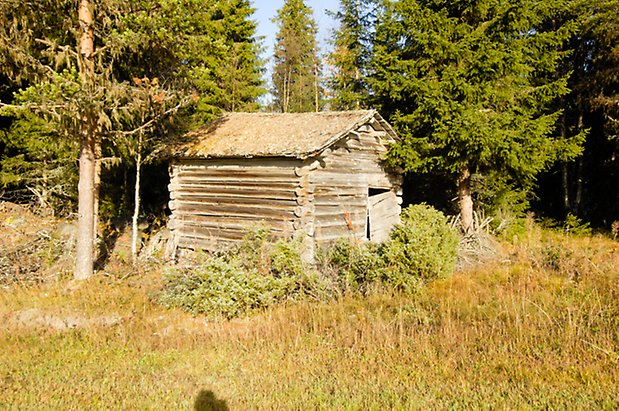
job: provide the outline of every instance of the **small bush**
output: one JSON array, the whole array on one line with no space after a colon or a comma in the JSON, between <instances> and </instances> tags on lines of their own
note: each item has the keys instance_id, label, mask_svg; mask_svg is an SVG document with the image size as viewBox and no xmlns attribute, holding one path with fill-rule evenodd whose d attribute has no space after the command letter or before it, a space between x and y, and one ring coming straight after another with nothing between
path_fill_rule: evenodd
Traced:
<instances>
[{"instance_id":1,"label":"small bush","mask_svg":"<svg viewBox=\"0 0 619 411\"><path fill-rule=\"evenodd\" d=\"M440 212L429 206L423 204L411 206L403 211L401 223L396 225L392 231L389 240L384 244L364 243L355 245L345 240L338 241L326 254L326 261L340 276L343 289L366 292L373 284L379 284L400 292L409 294L415 291L423 280L446 276L452 273L455 268L459 238L455 231L450 228L446 217Z\"/></svg>"},{"instance_id":2,"label":"small bush","mask_svg":"<svg viewBox=\"0 0 619 411\"><path fill-rule=\"evenodd\" d=\"M327 250L322 258L324 267L322 271L329 270L334 271L341 291L359 291L366 292L370 285L380 281L382 276L382 271L385 265L380 245L373 243L367 243L355 244L347 239L340 239Z\"/></svg>"},{"instance_id":3,"label":"small bush","mask_svg":"<svg viewBox=\"0 0 619 411\"><path fill-rule=\"evenodd\" d=\"M246 270L238 259L229 258L228 254L205 258L198 267L190 271L177 269L171 269L164 276L164 289L160 297L161 302L168 307L176 306L196 314L205 314L215 317L231 318L240 316L252 310L267 307L285 298L295 287L295 280L290 277L276 277L272 275L262 275L256 270Z\"/></svg>"},{"instance_id":4,"label":"small bush","mask_svg":"<svg viewBox=\"0 0 619 411\"><path fill-rule=\"evenodd\" d=\"M399 289L406 291L411 287L415 287L414 279L427 279L445 277L454 271L457 259L458 235L449 227L447 219L441 212L425 204L410 206L403 211L401 217L401 222L395 226L383 248L384 258L387 264L384 276L386 281Z\"/></svg>"},{"instance_id":5,"label":"small bush","mask_svg":"<svg viewBox=\"0 0 619 411\"><path fill-rule=\"evenodd\" d=\"M269 241L269 230L262 227L257 227L248 232L243 241L237 248L214 255L199 255L197 266L191 269L169 268L164 277L164 287L159 298L162 303L169 307L179 307L195 314L204 314L208 316L230 318L241 316L258 309L262 309L284 300L294 300L307 296L311 298L321 299L329 295L330 285L324 283L320 277L306 269L301 259L301 240L280 240L276 242Z\"/></svg>"}]
</instances>

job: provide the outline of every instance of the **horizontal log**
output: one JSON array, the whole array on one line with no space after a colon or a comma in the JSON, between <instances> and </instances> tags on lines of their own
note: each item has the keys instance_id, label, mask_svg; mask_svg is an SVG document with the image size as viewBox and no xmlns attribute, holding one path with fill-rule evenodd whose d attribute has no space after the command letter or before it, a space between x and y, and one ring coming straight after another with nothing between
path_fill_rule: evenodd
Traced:
<instances>
[{"instance_id":1,"label":"horizontal log","mask_svg":"<svg viewBox=\"0 0 619 411\"><path fill-rule=\"evenodd\" d=\"M344 222L349 218L354 222L364 222L367 220L367 216L365 210L361 212L351 213L346 214L344 213L322 214L317 214L315 217L317 224L329 224L333 222L339 223Z\"/></svg>"},{"instance_id":2,"label":"horizontal log","mask_svg":"<svg viewBox=\"0 0 619 411\"><path fill-rule=\"evenodd\" d=\"M353 232L349 230L335 229L326 230L322 230L316 227L316 231L314 234L314 239L316 242L333 241L337 240L341 238L354 239L365 239L365 227L361 230Z\"/></svg>"},{"instance_id":3,"label":"horizontal log","mask_svg":"<svg viewBox=\"0 0 619 411\"><path fill-rule=\"evenodd\" d=\"M213 198L232 198L255 199L266 199L281 200L296 201L298 197L296 190L274 190L264 187L261 189L256 188L252 189L226 188L222 187L209 189L182 186L174 187L170 192L170 198L174 199L179 198L200 198L204 197Z\"/></svg>"},{"instance_id":4,"label":"horizontal log","mask_svg":"<svg viewBox=\"0 0 619 411\"><path fill-rule=\"evenodd\" d=\"M259 220L253 217L247 216L240 216L203 215L191 214L186 215L180 215L175 218L170 220L170 224L174 227L179 227L186 223L192 225L203 225L206 227L217 227L250 228L254 226L263 224L279 230L293 229L293 219L267 219L263 218Z\"/></svg>"},{"instance_id":5,"label":"horizontal log","mask_svg":"<svg viewBox=\"0 0 619 411\"><path fill-rule=\"evenodd\" d=\"M175 201L174 206L174 214L178 216L185 214L201 214L208 215L217 214L229 216L250 216L255 217L258 221L262 218L275 218L284 219L293 218L294 212L296 207L291 207L244 205L227 205L184 202L180 202Z\"/></svg>"},{"instance_id":6,"label":"horizontal log","mask_svg":"<svg viewBox=\"0 0 619 411\"><path fill-rule=\"evenodd\" d=\"M173 181L173 183L180 184L203 184L218 183L237 184L242 185L250 183L269 184L293 184L297 186L300 185L299 179L295 177L269 175L252 176L240 176L224 175L220 176L206 175L202 176L196 175L190 175L181 177L177 177Z\"/></svg>"},{"instance_id":7,"label":"horizontal log","mask_svg":"<svg viewBox=\"0 0 619 411\"><path fill-rule=\"evenodd\" d=\"M317 229L324 229L334 227L341 227L349 231L348 220L344 218L332 220L317 219L315 224ZM356 219L351 217L350 221L354 229L357 230L361 227L365 227L366 223L366 218L358 218Z\"/></svg>"},{"instance_id":8,"label":"horizontal log","mask_svg":"<svg viewBox=\"0 0 619 411\"><path fill-rule=\"evenodd\" d=\"M247 233L255 225L260 223L260 220L253 223L232 222L232 221L224 223L205 221L200 221L194 218L190 219L184 218L179 220L175 221L175 229L183 231L210 233L221 231L239 231ZM283 232L292 233L294 230L292 223L279 222L281 223L276 223L268 224L268 228L273 232Z\"/></svg>"},{"instance_id":9,"label":"horizontal log","mask_svg":"<svg viewBox=\"0 0 619 411\"><path fill-rule=\"evenodd\" d=\"M315 198L314 203L316 208L324 206L329 206L338 207L342 209L350 209L359 207L361 208L365 208L367 204L366 198L362 196L352 196L330 197L319 197L321 196Z\"/></svg>"},{"instance_id":10,"label":"horizontal log","mask_svg":"<svg viewBox=\"0 0 619 411\"><path fill-rule=\"evenodd\" d=\"M176 192L173 200L178 204L200 204L223 205L239 206L241 205L270 206L282 208L289 207L293 207L297 205L296 199L278 199L246 197L241 196L213 195L205 194L186 195Z\"/></svg>"},{"instance_id":11,"label":"horizontal log","mask_svg":"<svg viewBox=\"0 0 619 411\"><path fill-rule=\"evenodd\" d=\"M205 232L194 230L183 229L181 230L175 230L174 233L179 242L190 240L217 241L225 240L228 241L238 241L246 237L247 232L242 230L213 230L210 232ZM271 237L278 238L287 238L291 235L287 233L281 232L273 232Z\"/></svg>"},{"instance_id":12,"label":"horizontal log","mask_svg":"<svg viewBox=\"0 0 619 411\"><path fill-rule=\"evenodd\" d=\"M257 172L254 170L246 172L240 172L224 171L222 170L217 172L213 171L208 171L182 172L177 175L176 178L181 180L189 178L196 179L212 179L214 178L219 179L224 178L230 180L240 180L263 179L263 178L270 179L278 179L286 181L297 181L300 179L293 172L289 173L279 172L275 170L271 171L266 170L263 172Z\"/></svg>"},{"instance_id":13,"label":"horizontal log","mask_svg":"<svg viewBox=\"0 0 619 411\"><path fill-rule=\"evenodd\" d=\"M238 181L230 182L219 180L212 181L203 181L199 180L189 181L173 181L168 185L169 191L173 191L177 189L187 188L209 190L211 191L228 189L237 190L262 190L266 188L273 190L279 190L284 191L295 190L301 186L296 182L281 182L279 183L255 181Z\"/></svg>"}]
</instances>

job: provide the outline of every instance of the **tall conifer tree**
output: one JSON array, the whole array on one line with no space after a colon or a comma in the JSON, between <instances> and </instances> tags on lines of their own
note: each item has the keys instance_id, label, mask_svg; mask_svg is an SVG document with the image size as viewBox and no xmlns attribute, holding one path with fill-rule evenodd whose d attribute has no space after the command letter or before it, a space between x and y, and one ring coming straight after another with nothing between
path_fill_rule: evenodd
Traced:
<instances>
[{"instance_id":1,"label":"tall conifer tree","mask_svg":"<svg viewBox=\"0 0 619 411\"><path fill-rule=\"evenodd\" d=\"M273 92L275 99L275 105L278 110L284 112L298 112L319 111L322 101L321 74L322 69L316 37L317 33L317 27L310 8L306 6L303 0L286 0L283 6L278 12L274 20L278 25L279 29L276 38L274 59L275 63L273 74Z\"/></svg>"},{"instance_id":2,"label":"tall conifer tree","mask_svg":"<svg viewBox=\"0 0 619 411\"><path fill-rule=\"evenodd\" d=\"M333 68L333 73L329 80L330 87L333 94L332 102L334 109L358 109L366 107L369 93L366 78L368 74L368 66L371 50L376 4L376 0L340 0L340 10L332 15L339 21L339 26L333 34L333 50L329 56L329 62Z\"/></svg>"},{"instance_id":3,"label":"tall conifer tree","mask_svg":"<svg viewBox=\"0 0 619 411\"><path fill-rule=\"evenodd\" d=\"M372 87L379 105L394 121L402 137L402 142L391 149L390 159L408 171L442 173L450 177L457 187L461 217L464 229L469 231L473 222L473 198L471 179L474 174L492 174L500 178L507 177L522 185L530 184L537 174L555 161L562 152L565 157L579 154L580 139L553 139L552 134L560 112L549 108L550 103L567 92L566 77L551 79L562 56L561 46L572 33L574 26L567 25L544 31L541 26L560 8L560 1L545 2L506 0L445 1L439 0L403 0L395 3L388 2L377 31L377 41L374 48Z\"/></svg>"},{"instance_id":4,"label":"tall conifer tree","mask_svg":"<svg viewBox=\"0 0 619 411\"><path fill-rule=\"evenodd\" d=\"M204 47L197 57L206 63L194 71L196 85L201 96L201 106L228 111L255 111L259 108L258 99L265 92L262 76L264 69L264 61L260 58L261 46L256 33L258 24L251 18L255 10L249 0L224 0L214 4L211 17L212 21L211 47Z\"/></svg>"}]
</instances>

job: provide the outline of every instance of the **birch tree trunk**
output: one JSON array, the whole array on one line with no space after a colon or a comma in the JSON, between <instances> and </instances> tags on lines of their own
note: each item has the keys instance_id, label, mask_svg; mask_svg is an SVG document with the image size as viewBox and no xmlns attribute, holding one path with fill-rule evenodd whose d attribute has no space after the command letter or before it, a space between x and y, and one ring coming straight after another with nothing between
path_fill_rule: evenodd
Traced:
<instances>
[{"instance_id":1,"label":"birch tree trunk","mask_svg":"<svg viewBox=\"0 0 619 411\"><path fill-rule=\"evenodd\" d=\"M141 175L142 151L143 136L140 131L138 139L136 163L136 173L134 195L134 212L132 220L132 260L134 264L137 262L138 252L138 221L140 205L140 193Z\"/></svg>"},{"instance_id":2,"label":"birch tree trunk","mask_svg":"<svg viewBox=\"0 0 619 411\"><path fill-rule=\"evenodd\" d=\"M95 186L96 160L95 156L96 146L96 131L92 113L87 112L82 115L81 140L81 146L79 162L78 207L78 222L76 262L74 277L81 280L91 277L94 272L94 232ZM78 12L80 29L79 48L80 63L79 68L83 87L91 87L94 75L94 30L92 5L89 0L80 0Z\"/></svg>"},{"instance_id":3,"label":"birch tree trunk","mask_svg":"<svg viewBox=\"0 0 619 411\"><path fill-rule=\"evenodd\" d=\"M471 191L471 174L469 168L465 166L457 180L457 188L460 212L462 226L465 233L467 233L471 231L473 227L473 203Z\"/></svg>"}]
</instances>

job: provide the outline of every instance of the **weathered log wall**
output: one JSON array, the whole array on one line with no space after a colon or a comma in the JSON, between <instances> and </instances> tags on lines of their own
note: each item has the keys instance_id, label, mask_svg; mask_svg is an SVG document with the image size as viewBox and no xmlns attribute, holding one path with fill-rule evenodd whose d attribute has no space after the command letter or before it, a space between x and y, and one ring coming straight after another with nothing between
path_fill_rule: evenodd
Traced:
<instances>
[{"instance_id":1,"label":"weathered log wall","mask_svg":"<svg viewBox=\"0 0 619 411\"><path fill-rule=\"evenodd\" d=\"M299 173L302 162L298 160L253 158L249 159L219 160L179 160L171 165L170 206L172 213L169 224L172 231L176 247L191 248L215 249L226 243L240 240L250 225L263 221L271 227L275 236L291 236L295 229L295 223L303 211L304 202L299 200L301 192Z\"/></svg>"},{"instance_id":2,"label":"weathered log wall","mask_svg":"<svg viewBox=\"0 0 619 411\"><path fill-rule=\"evenodd\" d=\"M332 241L343 237L366 238L369 207L369 189L382 189L392 194L381 201L380 216L377 212L370 231L370 239L380 241L384 239L384 234L398 221L401 201L401 178L399 174L387 171L382 161L387 149L381 140L386 134L368 125L354 132L321 154L321 168L312 172L310 179L314 194L315 231L314 238L318 244Z\"/></svg>"}]
</instances>

